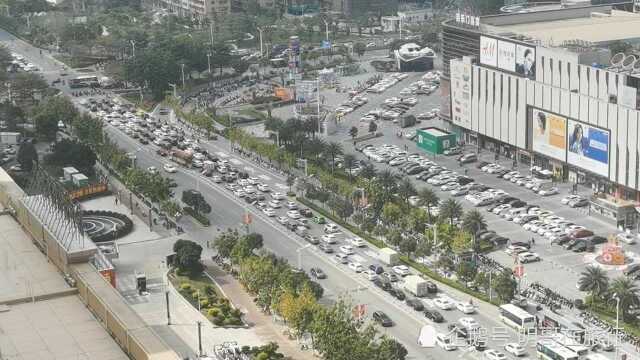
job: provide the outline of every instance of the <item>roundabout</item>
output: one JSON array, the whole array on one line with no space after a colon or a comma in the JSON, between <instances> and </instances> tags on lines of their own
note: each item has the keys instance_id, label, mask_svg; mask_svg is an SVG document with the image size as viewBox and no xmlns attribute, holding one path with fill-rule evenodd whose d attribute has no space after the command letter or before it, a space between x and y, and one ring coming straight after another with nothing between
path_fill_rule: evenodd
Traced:
<instances>
[{"instance_id":1,"label":"roundabout","mask_svg":"<svg viewBox=\"0 0 640 360\"><path fill-rule=\"evenodd\" d=\"M110 211L92 210L92 211L83 211L83 228L86 234L96 243L115 240L129 234L133 229L133 222L126 215L119 213Z\"/></svg>"}]
</instances>

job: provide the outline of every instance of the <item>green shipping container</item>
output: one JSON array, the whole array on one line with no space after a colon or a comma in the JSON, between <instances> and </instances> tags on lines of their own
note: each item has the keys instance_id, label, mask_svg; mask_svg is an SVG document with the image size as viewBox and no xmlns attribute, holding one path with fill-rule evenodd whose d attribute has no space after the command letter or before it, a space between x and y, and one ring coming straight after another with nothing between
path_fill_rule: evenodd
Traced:
<instances>
[{"instance_id":1,"label":"green shipping container","mask_svg":"<svg viewBox=\"0 0 640 360\"><path fill-rule=\"evenodd\" d=\"M447 149L456 145L456 135L444 131L437 128L428 128L426 129L417 131L417 145L428 153L435 154L442 154Z\"/></svg>"}]
</instances>

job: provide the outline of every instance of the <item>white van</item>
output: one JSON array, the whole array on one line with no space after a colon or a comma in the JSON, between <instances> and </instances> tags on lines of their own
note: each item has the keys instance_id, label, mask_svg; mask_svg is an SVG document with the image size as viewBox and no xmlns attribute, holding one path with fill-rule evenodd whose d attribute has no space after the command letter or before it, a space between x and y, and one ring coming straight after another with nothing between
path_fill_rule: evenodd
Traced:
<instances>
[{"instance_id":1,"label":"white van","mask_svg":"<svg viewBox=\"0 0 640 360\"><path fill-rule=\"evenodd\" d=\"M512 220L517 216L521 214L525 214L528 212L527 211L526 207L523 207L519 208L511 209L507 211L502 215L505 219L510 220Z\"/></svg>"},{"instance_id":2,"label":"white van","mask_svg":"<svg viewBox=\"0 0 640 360\"><path fill-rule=\"evenodd\" d=\"M336 253L334 257L337 263L343 264L347 264L348 262L348 255L341 253Z\"/></svg>"},{"instance_id":3,"label":"white van","mask_svg":"<svg viewBox=\"0 0 640 360\"><path fill-rule=\"evenodd\" d=\"M443 334L441 333L437 333L436 336L436 344L446 351L452 351L457 349L457 345L454 344L452 339L450 335Z\"/></svg>"}]
</instances>

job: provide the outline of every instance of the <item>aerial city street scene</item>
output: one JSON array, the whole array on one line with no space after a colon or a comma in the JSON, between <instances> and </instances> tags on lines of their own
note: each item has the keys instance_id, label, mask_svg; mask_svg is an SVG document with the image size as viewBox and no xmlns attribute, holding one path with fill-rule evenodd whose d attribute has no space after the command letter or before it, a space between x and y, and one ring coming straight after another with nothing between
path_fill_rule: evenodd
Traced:
<instances>
[{"instance_id":1,"label":"aerial city street scene","mask_svg":"<svg viewBox=\"0 0 640 360\"><path fill-rule=\"evenodd\" d=\"M463 0L0 0L0 360L264 360L287 359L366 360L445 359L640 360L640 1L578 0L549 1Z\"/></svg>"}]
</instances>

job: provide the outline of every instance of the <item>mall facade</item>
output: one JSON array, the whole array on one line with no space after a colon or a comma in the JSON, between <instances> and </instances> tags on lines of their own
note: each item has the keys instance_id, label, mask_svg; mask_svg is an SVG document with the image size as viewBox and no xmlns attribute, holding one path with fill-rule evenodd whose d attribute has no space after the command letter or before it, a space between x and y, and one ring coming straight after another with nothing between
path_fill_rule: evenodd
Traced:
<instances>
[{"instance_id":1,"label":"mall facade","mask_svg":"<svg viewBox=\"0 0 640 360\"><path fill-rule=\"evenodd\" d=\"M460 141L477 147L478 151L492 151L501 159L508 158L515 162L536 165L553 171L555 181L586 185L594 191L589 210L620 226L637 227L637 207L640 203L640 115L637 92L640 85L640 61L628 54L614 56L608 48L612 42L623 41L637 44L640 40L640 14L629 12L631 3L580 6L489 16L478 18L461 14L443 24L443 69L441 116L450 123L451 131L457 133Z\"/></svg>"}]
</instances>

